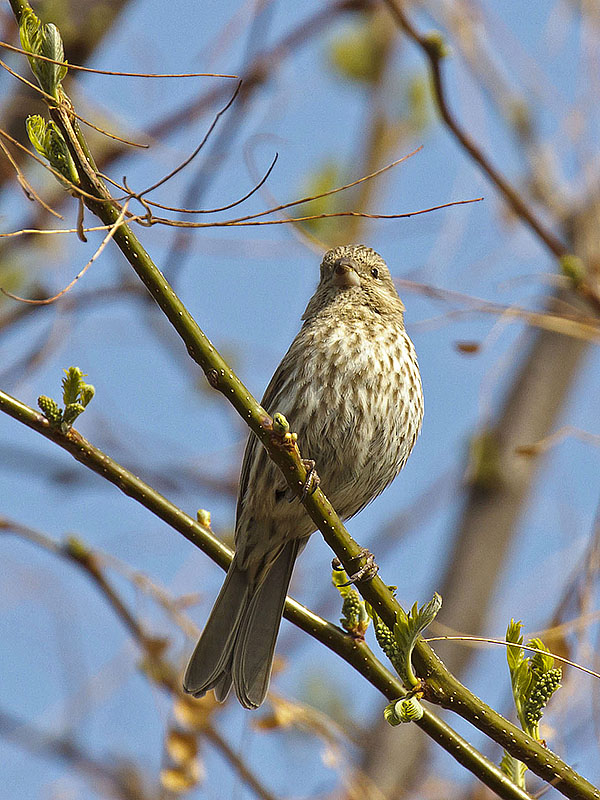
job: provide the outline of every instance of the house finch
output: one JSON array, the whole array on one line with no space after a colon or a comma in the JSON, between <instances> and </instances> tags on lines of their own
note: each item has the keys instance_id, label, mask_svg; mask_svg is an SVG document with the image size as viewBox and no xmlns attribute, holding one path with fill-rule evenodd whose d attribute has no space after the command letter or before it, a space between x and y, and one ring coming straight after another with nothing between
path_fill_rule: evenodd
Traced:
<instances>
[{"instance_id":1,"label":"house finch","mask_svg":"<svg viewBox=\"0 0 600 800\"><path fill-rule=\"evenodd\" d=\"M297 435L301 453L315 460L321 487L342 519L349 519L383 491L404 466L419 433L423 414L423 395L415 349L404 328L403 307L384 259L365 245L339 246L325 254L321 265L320 282L303 315L303 326L274 374L261 403L269 413L282 412ZM294 562L316 527L255 435L250 434L244 456L239 487L235 536L236 551L219 596L187 668L183 688L198 698L213 688L219 701L226 699L232 684L243 707L258 708L267 694L275 645Z\"/></svg>"}]
</instances>

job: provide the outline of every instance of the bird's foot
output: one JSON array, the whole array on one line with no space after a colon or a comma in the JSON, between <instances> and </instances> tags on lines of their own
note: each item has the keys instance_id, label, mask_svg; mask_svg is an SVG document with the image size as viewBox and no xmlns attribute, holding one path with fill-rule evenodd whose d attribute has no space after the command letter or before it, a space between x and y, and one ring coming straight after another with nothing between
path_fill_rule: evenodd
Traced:
<instances>
[{"instance_id":1,"label":"bird's foot","mask_svg":"<svg viewBox=\"0 0 600 800\"><path fill-rule=\"evenodd\" d=\"M374 555L367 548L361 548L360 554L350 559L351 562L365 558L365 562L356 572L349 576L348 581L340 585L345 586L353 585L357 583L371 580L377 575L379 568L375 561ZM337 557L332 560L332 568L336 570L344 569L339 559Z\"/></svg>"},{"instance_id":2,"label":"bird's foot","mask_svg":"<svg viewBox=\"0 0 600 800\"><path fill-rule=\"evenodd\" d=\"M320 479L316 471L316 465L314 460L310 459L303 459L302 462L307 472L300 499L302 503L308 495L314 493L320 484Z\"/></svg>"}]
</instances>

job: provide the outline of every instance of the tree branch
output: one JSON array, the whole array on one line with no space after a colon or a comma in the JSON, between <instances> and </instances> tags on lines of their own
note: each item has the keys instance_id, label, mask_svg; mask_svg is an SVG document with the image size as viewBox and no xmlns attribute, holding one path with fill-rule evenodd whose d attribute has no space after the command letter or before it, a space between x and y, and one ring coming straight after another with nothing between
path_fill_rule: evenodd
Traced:
<instances>
[{"instance_id":1,"label":"tree branch","mask_svg":"<svg viewBox=\"0 0 600 800\"><path fill-rule=\"evenodd\" d=\"M282 436L273 429L272 420L223 359L184 306L127 224L121 224L115 231L114 240L152 296L183 340L191 357L203 370L212 386L223 393L259 439L273 460L282 471L291 489L300 497L306 478L306 470L294 439L288 434ZM559 758L490 708L452 676L429 646L421 640L415 648L415 658L420 674L425 680L426 698L446 708L451 708L489 736L543 779L551 783L567 797L599 800L600 792ZM96 173L93 160L85 141L65 106L51 107L49 111L65 138L85 192L85 204L106 224L112 226L118 221L120 212ZM349 534L319 487L314 493L309 493L302 501L312 520L348 572L363 550ZM401 608L390 590L379 576L358 586L364 597L388 626L393 628ZM14 408L20 419L32 411L6 395L0 395L0 408ZM73 447L80 457L85 450L83 437L72 431L63 437L74 437ZM26 4L21 0L10 0L18 22ZM490 768L489 775L497 783L498 779Z\"/></svg>"},{"instance_id":2,"label":"tree branch","mask_svg":"<svg viewBox=\"0 0 600 800\"><path fill-rule=\"evenodd\" d=\"M451 112L447 101L443 77L440 63L443 57L443 41L420 34L409 18L399 0L384 0L392 16L401 29L419 46L428 60L436 101L440 115L448 128L463 148L482 169L491 181L501 193L512 209L533 231L555 257L559 258L568 254L569 250L565 243L555 236L531 210L515 188L510 183L492 164L488 157L462 127Z\"/></svg>"},{"instance_id":3,"label":"tree branch","mask_svg":"<svg viewBox=\"0 0 600 800\"><path fill-rule=\"evenodd\" d=\"M52 441L68 452L77 460L141 504L197 546L223 569L227 570L233 554L211 531L189 516L155 490L90 443L73 428L66 434L54 429L42 415L0 390L0 410ZM402 684L375 656L364 640L354 638L289 597L286 602L284 615L290 621L334 652L353 667L390 701L406 694ZM425 709L424 717L415 723L459 762L501 797L511 800L530 800L529 796L517 787L491 762L429 710ZM83 558L77 558L74 553L67 554L74 563L89 572L90 560ZM130 632L139 639L135 625L131 625L125 614L118 612ZM91 574L101 591L106 588ZM0 527L15 527L0 521Z\"/></svg>"}]
</instances>

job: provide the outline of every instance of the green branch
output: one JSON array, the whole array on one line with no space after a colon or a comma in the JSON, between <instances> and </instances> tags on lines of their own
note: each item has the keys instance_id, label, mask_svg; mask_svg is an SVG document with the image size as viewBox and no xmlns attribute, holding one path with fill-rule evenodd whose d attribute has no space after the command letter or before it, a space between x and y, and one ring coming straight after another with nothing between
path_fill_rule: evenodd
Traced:
<instances>
[{"instance_id":1,"label":"green branch","mask_svg":"<svg viewBox=\"0 0 600 800\"><path fill-rule=\"evenodd\" d=\"M79 462L113 484L125 494L134 499L180 533L217 563L223 570L227 570L233 554L210 530L188 515L147 484L90 443L79 432L72 428L65 432L50 423L46 417L0 390L0 410L53 442L69 453ZM379 662L364 640L355 638L288 597L284 614L287 619L327 647L348 663L389 700L396 700L404 695L405 691L400 681ZM529 796L513 784L497 767L430 711L426 709L422 718L416 723L462 765L476 776L499 796L508 800L531 800Z\"/></svg>"}]
</instances>

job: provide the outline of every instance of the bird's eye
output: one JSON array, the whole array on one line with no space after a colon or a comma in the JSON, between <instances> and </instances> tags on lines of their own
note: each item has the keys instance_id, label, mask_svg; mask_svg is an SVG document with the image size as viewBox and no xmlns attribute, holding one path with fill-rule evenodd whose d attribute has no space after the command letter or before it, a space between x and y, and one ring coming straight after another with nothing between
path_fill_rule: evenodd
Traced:
<instances>
[{"instance_id":1,"label":"bird's eye","mask_svg":"<svg viewBox=\"0 0 600 800\"><path fill-rule=\"evenodd\" d=\"M371 269L371 274L374 278L378 278L379 276L379 270L375 267Z\"/></svg>"}]
</instances>

